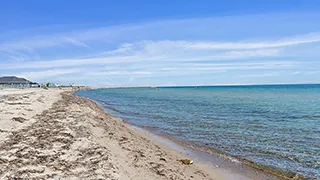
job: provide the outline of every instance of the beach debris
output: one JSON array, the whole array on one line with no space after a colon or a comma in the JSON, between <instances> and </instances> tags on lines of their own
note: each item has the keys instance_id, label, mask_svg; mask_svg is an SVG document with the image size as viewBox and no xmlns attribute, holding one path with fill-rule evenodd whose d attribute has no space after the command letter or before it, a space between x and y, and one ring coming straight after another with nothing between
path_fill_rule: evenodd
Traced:
<instances>
[{"instance_id":1,"label":"beach debris","mask_svg":"<svg viewBox=\"0 0 320 180\"><path fill-rule=\"evenodd\" d=\"M13 117L12 120L15 121L22 123L26 121L27 121L27 119L20 117Z\"/></svg>"},{"instance_id":2,"label":"beach debris","mask_svg":"<svg viewBox=\"0 0 320 180\"><path fill-rule=\"evenodd\" d=\"M292 180L300 180L304 179L300 174L296 173L294 177L293 176Z\"/></svg>"},{"instance_id":3,"label":"beach debris","mask_svg":"<svg viewBox=\"0 0 320 180\"><path fill-rule=\"evenodd\" d=\"M185 165L189 165L193 164L193 161L189 159L179 159L181 160L176 160L178 161Z\"/></svg>"},{"instance_id":4,"label":"beach debris","mask_svg":"<svg viewBox=\"0 0 320 180\"><path fill-rule=\"evenodd\" d=\"M217 165L214 167L218 168L221 166Z\"/></svg>"}]
</instances>

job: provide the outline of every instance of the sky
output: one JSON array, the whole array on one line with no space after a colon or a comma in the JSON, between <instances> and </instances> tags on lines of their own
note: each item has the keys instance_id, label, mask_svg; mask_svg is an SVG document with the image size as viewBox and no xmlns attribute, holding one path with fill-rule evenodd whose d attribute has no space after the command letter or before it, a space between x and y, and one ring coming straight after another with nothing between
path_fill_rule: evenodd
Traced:
<instances>
[{"instance_id":1,"label":"sky","mask_svg":"<svg viewBox=\"0 0 320 180\"><path fill-rule=\"evenodd\" d=\"M1 0L0 5L0 76L17 76L41 83L49 82L61 84L73 84L97 87L142 86L222 85L255 84L279 84L320 83L320 1L316 0L240 0L188 0L164 0L160 1L134 0L121 0L113 1L97 0L93 1L65 0L46 1L38 0L23 1L19 0Z\"/></svg>"}]
</instances>

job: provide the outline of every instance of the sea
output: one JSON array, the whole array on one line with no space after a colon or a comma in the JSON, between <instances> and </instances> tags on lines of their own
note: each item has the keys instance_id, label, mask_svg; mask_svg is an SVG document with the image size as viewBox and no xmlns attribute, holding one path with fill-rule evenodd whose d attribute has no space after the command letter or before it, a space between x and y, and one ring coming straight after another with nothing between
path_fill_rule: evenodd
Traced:
<instances>
[{"instance_id":1,"label":"sea","mask_svg":"<svg viewBox=\"0 0 320 180\"><path fill-rule=\"evenodd\" d=\"M139 127L151 129L156 133L165 135L179 141L223 152L231 156L251 161L261 165L279 169L286 172L294 172L310 178L320 178L320 84L307 84L303 85L267 85L233 86L201 86L167 87L123 88L111 88L80 91L76 92L77 95L90 98L99 104L109 113L124 120L129 123Z\"/></svg>"}]
</instances>

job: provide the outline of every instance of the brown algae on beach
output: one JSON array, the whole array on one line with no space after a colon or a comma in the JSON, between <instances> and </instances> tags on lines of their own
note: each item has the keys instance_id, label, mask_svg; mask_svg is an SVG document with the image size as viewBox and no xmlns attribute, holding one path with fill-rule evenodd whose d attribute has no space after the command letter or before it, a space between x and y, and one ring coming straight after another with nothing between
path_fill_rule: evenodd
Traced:
<instances>
[{"instance_id":1,"label":"brown algae on beach","mask_svg":"<svg viewBox=\"0 0 320 180\"><path fill-rule=\"evenodd\" d=\"M189 165L193 164L193 161L189 159L179 159L181 160L176 160L178 161L185 165Z\"/></svg>"}]
</instances>

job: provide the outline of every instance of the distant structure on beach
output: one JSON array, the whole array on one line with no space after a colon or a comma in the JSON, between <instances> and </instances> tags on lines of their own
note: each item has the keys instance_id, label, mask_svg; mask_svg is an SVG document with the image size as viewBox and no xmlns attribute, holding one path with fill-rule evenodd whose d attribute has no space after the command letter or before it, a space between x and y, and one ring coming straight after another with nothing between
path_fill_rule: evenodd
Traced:
<instances>
[{"instance_id":1,"label":"distant structure on beach","mask_svg":"<svg viewBox=\"0 0 320 180\"><path fill-rule=\"evenodd\" d=\"M2 76L4 77L0 77L0 87L4 87L19 88L36 87L40 87L40 85L38 83L32 82L24 78L20 78L13 76Z\"/></svg>"}]
</instances>

